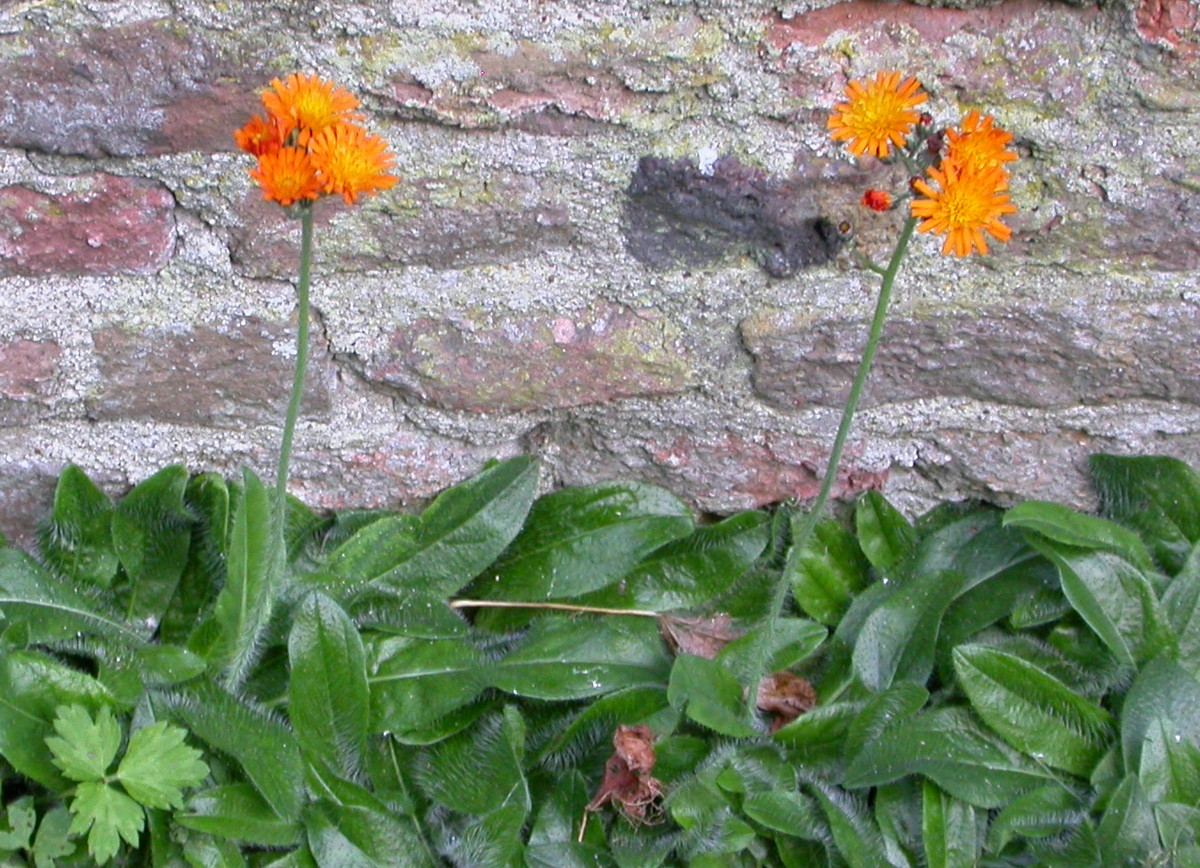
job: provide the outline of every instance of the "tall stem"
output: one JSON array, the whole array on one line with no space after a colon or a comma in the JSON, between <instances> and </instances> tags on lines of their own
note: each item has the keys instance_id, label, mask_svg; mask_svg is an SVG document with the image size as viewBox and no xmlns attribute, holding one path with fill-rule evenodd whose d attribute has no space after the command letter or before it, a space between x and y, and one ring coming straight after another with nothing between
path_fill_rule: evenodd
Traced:
<instances>
[{"instance_id":1,"label":"tall stem","mask_svg":"<svg viewBox=\"0 0 1200 868\"><path fill-rule=\"evenodd\" d=\"M306 373L309 347L309 297L311 262L313 245L313 210L312 203L301 204L301 243L299 276L297 288L298 312L298 329L293 382L282 435L277 468L275 514L277 525L281 530L285 530L287 487L293 439L301 402Z\"/></svg>"},{"instance_id":2,"label":"tall stem","mask_svg":"<svg viewBox=\"0 0 1200 868\"><path fill-rule=\"evenodd\" d=\"M873 319L865 348L841 417L820 490L798 531L793 536L788 559L788 566L776 582L773 592L767 621L764 627L759 675L764 675L773 649L778 623L788 591L788 579L794 559L799 557L821 516L830 495L856 410L879 344L894 283L915 228L917 220L910 217L905 222L890 260L883 272ZM749 691L752 712L756 701L756 689Z\"/></svg>"}]
</instances>

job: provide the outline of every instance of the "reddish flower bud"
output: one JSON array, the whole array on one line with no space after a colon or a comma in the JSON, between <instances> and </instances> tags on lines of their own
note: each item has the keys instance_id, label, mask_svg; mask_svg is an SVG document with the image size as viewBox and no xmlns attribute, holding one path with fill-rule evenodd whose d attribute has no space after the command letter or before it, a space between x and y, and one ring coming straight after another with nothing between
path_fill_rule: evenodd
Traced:
<instances>
[{"instance_id":1,"label":"reddish flower bud","mask_svg":"<svg viewBox=\"0 0 1200 868\"><path fill-rule=\"evenodd\" d=\"M919 116L918 121L919 125L926 127L931 126L934 120L933 115L928 112L922 112Z\"/></svg>"},{"instance_id":2,"label":"reddish flower bud","mask_svg":"<svg viewBox=\"0 0 1200 868\"><path fill-rule=\"evenodd\" d=\"M875 189L869 189L865 193L860 201L863 206L871 210L878 212L884 212L890 209L892 205L892 198L887 192Z\"/></svg>"}]
</instances>

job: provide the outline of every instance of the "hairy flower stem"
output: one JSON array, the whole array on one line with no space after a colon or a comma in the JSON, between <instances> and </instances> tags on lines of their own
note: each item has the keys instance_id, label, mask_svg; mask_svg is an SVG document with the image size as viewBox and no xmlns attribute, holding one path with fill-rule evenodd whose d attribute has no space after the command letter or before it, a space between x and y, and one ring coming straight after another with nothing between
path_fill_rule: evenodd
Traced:
<instances>
[{"instance_id":1,"label":"hairy flower stem","mask_svg":"<svg viewBox=\"0 0 1200 868\"><path fill-rule=\"evenodd\" d=\"M917 223L914 218L909 217L903 227L887 266L882 271L881 283L868 339L857 372L846 401L819 492L800 527L793 535L787 565L774 586L767 620L763 629L759 664L756 669L760 676L770 674L767 670L773 651L777 630L789 587L789 578L794 572L795 563L803 551L821 516L832 489L845 445L861 395L879 345L893 286ZM754 713L758 689L750 689L749 694L750 713Z\"/></svg>"},{"instance_id":2,"label":"hairy flower stem","mask_svg":"<svg viewBox=\"0 0 1200 868\"><path fill-rule=\"evenodd\" d=\"M298 329L293 382L282 435L277 469L275 511L274 519L282 534L286 529L287 486L293 439L301 402L309 351L309 298L311 262L313 245L313 203L305 202L300 205L301 241L299 275L297 287L298 313Z\"/></svg>"}]
</instances>

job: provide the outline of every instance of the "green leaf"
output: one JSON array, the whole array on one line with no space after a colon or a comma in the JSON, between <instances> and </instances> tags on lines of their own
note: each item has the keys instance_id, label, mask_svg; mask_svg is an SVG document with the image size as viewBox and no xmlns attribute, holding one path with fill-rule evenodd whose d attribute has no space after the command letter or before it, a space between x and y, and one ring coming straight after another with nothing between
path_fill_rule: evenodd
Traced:
<instances>
[{"instance_id":1,"label":"green leaf","mask_svg":"<svg viewBox=\"0 0 1200 868\"><path fill-rule=\"evenodd\" d=\"M418 638L437 639L462 638L470 633L470 624L447 604L446 600L424 589L415 587L396 588L388 586L374 586L358 594L347 606L348 613L359 628Z\"/></svg>"},{"instance_id":2,"label":"green leaf","mask_svg":"<svg viewBox=\"0 0 1200 868\"><path fill-rule=\"evenodd\" d=\"M878 826L871 817L865 804L856 797L838 788L817 782L808 785L827 819L839 854L851 868L890 868L884 856L884 842Z\"/></svg>"},{"instance_id":3,"label":"green leaf","mask_svg":"<svg viewBox=\"0 0 1200 868\"><path fill-rule=\"evenodd\" d=\"M930 694L922 685L911 683L901 683L869 698L845 734L844 745L844 756L850 761L868 744L878 738L881 733L899 721L917 713L929 699Z\"/></svg>"},{"instance_id":4,"label":"green leaf","mask_svg":"<svg viewBox=\"0 0 1200 868\"><path fill-rule=\"evenodd\" d=\"M793 546L789 551L784 571L796 602L805 613L819 622L829 625L837 624L853 597L868 581L869 563L852 535L836 521L825 520L817 523L806 544L799 548ZM805 518L798 514L792 517L793 536Z\"/></svg>"},{"instance_id":5,"label":"green leaf","mask_svg":"<svg viewBox=\"0 0 1200 868\"><path fill-rule=\"evenodd\" d=\"M538 618L522 642L487 671L489 686L525 697L546 700L580 699L632 686L660 683L666 679L670 665L654 620L646 618L616 618L583 620L554 616Z\"/></svg>"},{"instance_id":6,"label":"green leaf","mask_svg":"<svg viewBox=\"0 0 1200 868\"><path fill-rule=\"evenodd\" d=\"M33 643L60 642L78 638L83 635L103 637L119 645L134 646L143 644L145 634L129 629L116 609L111 596L100 592L86 594L56 579L27 555L17 549L3 548L0 552L0 620L25 623L28 633L27 641Z\"/></svg>"},{"instance_id":7,"label":"green leaf","mask_svg":"<svg viewBox=\"0 0 1200 868\"><path fill-rule=\"evenodd\" d=\"M479 650L465 641L398 638L379 639L366 645L371 703L371 732L391 731L401 736L407 731L424 729L445 715L471 703L488 684L490 664Z\"/></svg>"},{"instance_id":8,"label":"green leaf","mask_svg":"<svg viewBox=\"0 0 1200 868\"><path fill-rule=\"evenodd\" d=\"M77 781L87 781L103 779L115 758L121 742L121 729L107 707L102 707L94 721L86 707L70 704L59 709L53 725L59 737L47 737L46 743L54 757L53 761L67 777Z\"/></svg>"},{"instance_id":9,"label":"green leaf","mask_svg":"<svg viewBox=\"0 0 1200 868\"><path fill-rule=\"evenodd\" d=\"M648 554L671 541L693 533L694 525L688 510L676 497L657 487L635 483L615 483L576 488L569 488L541 497L534 503L524 529L478 585L479 594L489 599L536 601L576 597L611 584L633 571Z\"/></svg>"},{"instance_id":10,"label":"green leaf","mask_svg":"<svg viewBox=\"0 0 1200 868\"><path fill-rule=\"evenodd\" d=\"M70 464L63 470L57 482L51 517L39 530L39 548L45 561L57 574L78 582L88 583L107 588L111 586L120 565L112 544L111 523L113 508L110 500L77 466Z\"/></svg>"},{"instance_id":11,"label":"green leaf","mask_svg":"<svg viewBox=\"0 0 1200 868\"><path fill-rule=\"evenodd\" d=\"M168 711L207 744L236 761L259 792L281 818L287 821L295 820L300 814L303 771L299 749L291 730L276 717L240 701L210 681L188 686L187 692L164 697L162 701Z\"/></svg>"},{"instance_id":12,"label":"green leaf","mask_svg":"<svg viewBox=\"0 0 1200 868\"><path fill-rule=\"evenodd\" d=\"M1187 465L1174 458L1151 456L1127 457L1111 455L1093 455L1089 464L1103 514L1136 530L1169 573L1177 572L1193 546L1200 541L1200 477Z\"/></svg>"},{"instance_id":13,"label":"green leaf","mask_svg":"<svg viewBox=\"0 0 1200 868\"><path fill-rule=\"evenodd\" d=\"M302 827L299 822L282 820L251 784L237 783L213 787L193 794L187 802L183 811L174 815L174 821L187 828L229 839L263 847L286 847L295 845L300 839Z\"/></svg>"},{"instance_id":14,"label":"green leaf","mask_svg":"<svg viewBox=\"0 0 1200 868\"><path fill-rule=\"evenodd\" d=\"M1168 623L1177 641L1178 652L1177 659L1181 666L1194 676L1200 673L1200 546L1194 546L1179 573L1174 577L1162 597L1163 610Z\"/></svg>"},{"instance_id":15,"label":"green leaf","mask_svg":"<svg viewBox=\"0 0 1200 868\"><path fill-rule=\"evenodd\" d=\"M344 611L328 597L315 593L305 599L295 617L288 643L288 653L291 675L289 687L289 716L302 752L316 770L326 769L351 780L361 775L364 766L370 717L369 693L363 644L354 625Z\"/></svg>"},{"instance_id":16,"label":"green leaf","mask_svg":"<svg viewBox=\"0 0 1200 868\"><path fill-rule=\"evenodd\" d=\"M114 704L114 700L108 690L93 677L60 663L38 652L0 652L0 754L20 773L55 791L66 789L69 785L52 760L53 755L46 743L47 736L52 736L52 723L60 706L77 704L93 710Z\"/></svg>"},{"instance_id":17,"label":"green leaf","mask_svg":"<svg viewBox=\"0 0 1200 868\"><path fill-rule=\"evenodd\" d=\"M518 805L528 812L530 806L530 796L523 768L525 749L525 724L518 710L510 706L501 714L491 716L469 731L456 735L419 756L415 770L415 777L420 787L430 799L455 811L467 814L482 815L511 804Z\"/></svg>"},{"instance_id":18,"label":"green leaf","mask_svg":"<svg viewBox=\"0 0 1200 868\"><path fill-rule=\"evenodd\" d=\"M326 798L309 807L304 817L309 846L318 865L334 868L357 865L378 866L396 866L400 868L434 868L438 863L419 829L410 817L396 812L371 793L355 784L335 779L328 779L333 785Z\"/></svg>"},{"instance_id":19,"label":"green leaf","mask_svg":"<svg viewBox=\"0 0 1200 868\"><path fill-rule=\"evenodd\" d=\"M0 851L11 851L30 848L36 821L36 810L31 796L23 796L8 804L6 811L7 830L0 830Z\"/></svg>"},{"instance_id":20,"label":"green leaf","mask_svg":"<svg viewBox=\"0 0 1200 868\"><path fill-rule=\"evenodd\" d=\"M1077 796L1068 789L1057 784L1038 788L1018 797L1000 811L992 822L988 834L988 848L994 852L1004 849L1014 837L1035 838L1046 838L1062 835L1081 822L1085 814Z\"/></svg>"},{"instance_id":21,"label":"green leaf","mask_svg":"<svg viewBox=\"0 0 1200 868\"><path fill-rule=\"evenodd\" d=\"M790 754L798 764L813 768L833 768L841 765L848 733L853 723L862 712L865 704L861 701L847 701L843 700L819 706L803 714L774 733L775 740L787 746Z\"/></svg>"},{"instance_id":22,"label":"green leaf","mask_svg":"<svg viewBox=\"0 0 1200 868\"><path fill-rule=\"evenodd\" d=\"M270 618L283 570L281 541L273 530L271 497L257 477L247 469L244 473L244 494L233 518L229 547L226 583L216 601L215 616L222 635L223 662L226 667L226 684L234 688L245 680L261 649L262 637Z\"/></svg>"},{"instance_id":23,"label":"green leaf","mask_svg":"<svg viewBox=\"0 0 1200 868\"><path fill-rule=\"evenodd\" d=\"M56 868L60 859L73 855L76 848L70 834L71 816L66 807L60 805L53 808L44 814L38 828L30 854L33 858L36 868Z\"/></svg>"},{"instance_id":24,"label":"green leaf","mask_svg":"<svg viewBox=\"0 0 1200 868\"><path fill-rule=\"evenodd\" d=\"M1121 663L1130 664L1147 660L1169 644L1170 638L1165 629L1165 619L1151 585L1145 575L1132 564L1117 555L1102 550L1083 550L1044 540L1034 543L1057 567L1064 594L1075 610Z\"/></svg>"},{"instance_id":25,"label":"green leaf","mask_svg":"<svg viewBox=\"0 0 1200 868\"><path fill-rule=\"evenodd\" d=\"M976 808L942 792L938 787L926 780L922 790L922 831L927 868L974 868L979 861L982 842L980 838Z\"/></svg>"},{"instance_id":26,"label":"green leaf","mask_svg":"<svg viewBox=\"0 0 1200 868\"><path fill-rule=\"evenodd\" d=\"M499 556L521 529L536 490L539 466L533 458L519 457L492 466L474 478L441 493L416 522L403 516L376 522L359 531L330 557L329 570L356 593L369 583L401 588L416 587L431 595L444 598L464 587Z\"/></svg>"},{"instance_id":27,"label":"green leaf","mask_svg":"<svg viewBox=\"0 0 1200 868\"><path fill-rule=\"evenodd\" d=\"M125 496L112 514L111 523L113 548L129 580L127 611L130 620L144 620L156 628L174 595L187 560L194 518L183 501L189 475L182 466L168 466L139 484Z\"/></svg>"},{"instance_id":28,"label":"green leaf","mask_svg":"<svg viewBox=\"0 0 1200 868\"><path fill-rule=\"evenodd\" d=\"M884 690L897 681L912 681L923 684L932 672L939 625L943 614L962 586L963 575L951 572L919 574L906 582L866 617L858 634L852 657L855 672L867 688L876 692Z\"/></svg>"},{"instance_id":29,"label":"green leaf","mask_svg":"<svg viewBox=\"0 0 1200 868\"><path fill-rule=\"evenodd\" d=\"M1141 765L1143 745L1153 730L1165 724L1184 741L1200 748L1200 720L1194 711L1200 707L1200 684L1179 665L1166 657L1160 657L1147 664L1135 679L1124 700L1121 718L1121 741L1125 772L1136 773Z\"/></svg>"},{"instance_id":30,"label":"green leaf","mask_svg":"<svg viewBox=\"0 0 1200 868\"><path fill-rule=\"evenodd\" d=\"M875 786L900 779L909 774L921 774L938 784L946 792L976 807L995 808L1003 806L1022 793L1045 784L1052 775L1032 760L1016 752L981 728L964 708L942 707L901 721L867 744L846 769L845 786L852 788Z\"/></svg>"},{"instance_id":31,"label":"green leaf","mask_svg":"<svg viewBox=\"0 0 1200 868\"><path fill-rule=\"evenodd\" d=\"M690 719L722 735L743 738L753 737L755 732L747 720L747 712L741 686L734 677L720 662L685 654L677 657L671 670L668 691L668 699L672 706L682 710Z\"/></svg>"},{"instance_id":32,"label":"green leaf","mask_svg":"<svg viewBox=\"0 0 1200 868\"><path fill-rule=\"evenodd\" d=\"M182 856L191 868L246 868L246 861L237 845L231 841L214 839L206 836L190 836L182 848Z\"/></svg>"},{"instance_id":33,"label":"green leaf","mask_svg":"<svg viewBox=\"0 0 1200 868\"><path fill-rule=\"evenodd\" d=\"M1078 696L1057 678L1035 665L1010 654L980 645L963 645L953 651L953 662L960 684L983 721L1013 747L1052 766L1086 778L1117 735L1113 719L1105 710Z\"/></svg>"},{"instance_id":34,"label":"green leaf","mask_svg":"<svg viewBox=\"0 0 1200 868\"><path fill-rule=\"evenodd\" d=\"M1006 527L1022 528L1040 535L1054 542L1075 548L1092 549L1110 552L1133 564L1142 571L1152 571L1153 564L1144 543L1136 534L1119 525L1101 518L1085 515L1057 504L1029 500L1010 509L1004 516L1003 522Z\"/></svg>"},{"instance_id":35,"label":"green leaf","mask_svg":"<svg viewBox=\"0 0 1200 868\"><path fill-rule=\"evenodd\" d=\"M70 828L72 834L88 833L88 852L100 864L107 863L117 852L122 838L130 847L136 847L144 821L143 810L133 799L100 781L89 781L78 786L70 807L71 812L75 815Z\"/></svg>"},{"instance_id":36,"label":"green leaf","mask_svg":"<svg viewBox=\"0 0 1200 868\"><path fill-rule=\"evenodd\" d=\"M879 492L869 491L859 499L856 506L855 519L858 542L869 562L885 576L915 549L917 539L916 529Z\"/></svg>"},{"instance_id":37,"label":"green leaf","mask_svg":"<svg viewBox=\"0 0 1200 868\"><path fill-rule=\"evenodd\" d=\"M1161 852L1153 810L1142 789L1137 774L1129 774L1120 784L1110 800L1097 829L1099 842L1105 866L1125 866L1158 864L1156 860Z\"/></svg>"},{"instance_id":38,"label":"green leaf","mask_svg":"<svg viewBox=\"0 0 1200 868\"><path fill-rule=\"evenodd\" d=\"M183 803L182 790L197 786L208 774L208 767L201 759L201 752L185 744L186 731L163 720L135 730L115 775L128 794L141 804L150 808L163 809L181 807Z\"/></svg>"},{"instance_id":39,"label":"green leaf","mask_svg":"<svg viewBox=\"0 0 1200 868\"><path fill-rule=\"evenodd\" d=\"M213 603L225 581L225 569L231 509L231 491L224 479L215 472L192 477L186 487L184 497L186 507L196 519L192 528L187 560L171 603L163 615L159 630L160 642L183 645L201 620L209 614Z\"/></svg>"},{"instance_id":40,"label":"green leaf","mask_svg":"<svg viewBox=\"0 0 1200 868\"><path fill-rule=\"evenodd\" d=\"M725 591L749 569L762 553L768 543L769 519L762 512L743 512L717 523L698 528L689 535L665 544L650 553L616 584L579 598L581 604L616 608L633 608L656 611L684 610L704 607Z\"/></svg>"},{"instance_id":41,"label":"green leaf","mask_svg":"<svg viewBox=\"0 0 1200 868\"><path fill-rule=\"evenodd\" d=\"M810 840L819 840L823 838L824 825L821 814L814 800L805 794L795 790L766 790L747 794L741 808L748 818L769 829Z\"/></svg>"}]
</instances>

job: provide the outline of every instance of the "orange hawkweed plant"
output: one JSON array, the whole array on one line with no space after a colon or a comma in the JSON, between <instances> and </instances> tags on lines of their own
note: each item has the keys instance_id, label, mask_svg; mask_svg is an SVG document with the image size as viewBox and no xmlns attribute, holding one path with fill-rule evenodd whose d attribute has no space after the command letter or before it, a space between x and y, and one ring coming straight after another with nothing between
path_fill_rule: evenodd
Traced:
<instances>
[{"instance_id":1,"label":"orange hawkweed plant","mask_svg":"<svg viewBox=\"0 0 1200 868\"><path fill-rule=\"evenodd\" d=\"M257 159L249 174L267 200L276 203L301 220L301 243L297 289L299 322L293 386L282 435L277 471L274 517L278 532L282 532L291 451L308 357L309 286L313 243L313 206L323 196L339 195L351 207L363 198L388 190L399 181L392 173L395 159L384 140L361 127L360 100L344 89L317 76L295 73L284 79L274 78L261 95L263 114L252 118L232 135L239 148Z\"/></svg>"},{"instance_id":2,"label":"orange hawkweed plant","mask_svg":"<svg viewBox=\"0 0 1200 868\"><path fill-rule=\"evenodd\" d=\"M906 189L892 192L871 188L865 191L858 202L863 208L882 213L906 203L908 213L886 266L860 256L861 263L880 276L880 289L866 345L845 405L818 495L802 520L797 516L788 565L776 583L762 642L759 672L767 672L768 649L774 648L776 625L785 605L790 576L796 575L807 544L827 502L860 397L878 347L894 282L915 230L944 238L940 253L960 257L989 253L988 239L1007 243L1012 233L1002 218L1017 212L1009 197L1009 167L1018 157L1010 148L1014 136L996 126L993 117L972 110L955 126L938 130L932 115L919 109L928 99L916 79L894 71L882 71L870 79L851 81L844 91L846 101L835 104L827 125L832 141L844 144L851 156L902 163L910 179Z\"/></svg>"}]
</instances>

